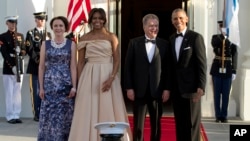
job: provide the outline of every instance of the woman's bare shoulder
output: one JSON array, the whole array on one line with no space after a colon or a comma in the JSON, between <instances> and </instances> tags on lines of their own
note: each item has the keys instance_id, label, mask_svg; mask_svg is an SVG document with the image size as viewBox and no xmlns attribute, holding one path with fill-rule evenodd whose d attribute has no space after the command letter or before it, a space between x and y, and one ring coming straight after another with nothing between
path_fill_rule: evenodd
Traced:
<instances>
[{"instance_id":1,"label":"woman's bare shoulder","mask_svg":"<svg viewBox=\"0 0 250 141\"><path fill-rule=\"evenodd\" d=\"M109 40L112 42L119 40L118 39L117 35L111 32L109 32L108 35Z\"/></svg>"},{"instance_id":2,"label":"woman's bare shoulder","mask_svg":"<svg viewBox=\"0 0 250 141\"><path fill-rule=\"evenodd\" d=\"M79 41L83 41L90 40L90 33L87 33L83 35L79 40Z\"/></svg>"}]
</instances>

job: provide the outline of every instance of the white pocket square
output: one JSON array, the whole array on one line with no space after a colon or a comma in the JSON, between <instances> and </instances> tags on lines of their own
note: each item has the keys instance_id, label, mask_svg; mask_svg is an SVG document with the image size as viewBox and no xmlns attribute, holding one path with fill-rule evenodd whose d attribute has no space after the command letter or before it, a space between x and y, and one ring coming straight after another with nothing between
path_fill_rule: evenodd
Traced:
<instances>
[{"instance_id":1,"label":"white pocket square","mask_svg":"<svg viewBox=\"0 0 250 141\"><path fill-rule=\"evenodd\" d=\"M187 50L191 48L192 47L187 47L182 50Z\"/></svg>"}]
</instances>

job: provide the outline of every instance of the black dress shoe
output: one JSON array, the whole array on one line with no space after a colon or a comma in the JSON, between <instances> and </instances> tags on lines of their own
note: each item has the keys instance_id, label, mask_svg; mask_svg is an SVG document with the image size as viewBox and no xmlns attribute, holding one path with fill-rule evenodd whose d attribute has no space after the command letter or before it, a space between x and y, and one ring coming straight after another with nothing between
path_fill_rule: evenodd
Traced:
<instances>
[{"instance_id":1,"label":"black dress shoe","mask_svg":"<svg viewBox=\"0 0 250 141\"><path fill-rule=\"evenodd\" d=\"M221 121L218 119L216 119L215 122L217 122L217 123Z\"/></svg>"},{"instance_id":2,"label":"black dress shoe","mask_svg":"<svg viewBox=\"0 0 250 141\"><path fill-rule=\"evenodd\" d=\"M6 121L11 124L16 124L16 120L15 119L11 119L11 120Z\"/></svg>"},{"instance_id":3,"label":"black dress shoe","mask_svg":"<svg viewBox=\"0 0 250 141\"><path fill-rule=\"evenodd\" d=\"M14 119L16 120L16 123L22 123L22 120L18 119Z\"/></svg>"},{"instance_id":4,"label":"black dress shoe","mask_svg":"<svg viewBox=\"0 0 250 141\"><path fill-rule=\"evenodd\" d=\"M38 117L34 117L33 120L38 122L39 120L39 118Z\"/></svg>"},{"instance_id":5,"label":"black dress shoe","mask_svg":"<svg viewBox=\"0 0 250 141\"><path fill-rule=\"evenodd\" d=\"M221 119L221 122L224 123L228 123L228 120L226 119Z\"/></svg>"}]
</instances>

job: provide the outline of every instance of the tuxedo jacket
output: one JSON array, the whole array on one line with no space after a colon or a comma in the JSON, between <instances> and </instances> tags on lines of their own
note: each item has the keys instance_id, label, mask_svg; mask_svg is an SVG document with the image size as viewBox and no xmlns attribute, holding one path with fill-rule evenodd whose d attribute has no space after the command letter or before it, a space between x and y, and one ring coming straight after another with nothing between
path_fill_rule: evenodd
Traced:
<instances>
[{"instance_id":1,"label":"tuxedo jacket","mask_svg":"<svg viewBox=\"0 0 250 141\"><path fill-rule=\"evenodd\" d=\"M178 92L182 95L192 95L192 94L197 92L197 88L202 88L205 92L206 78L207 65L206 60L206 51L204 42L203 38L200 34L190 30L187 30L183 38L181 45L179 54L179 58L177 60L175 48L176 33L170 36L170 54L169 56L171 60L171 70L172 86L172 91Z\"/></svg>"},{"instance_id":2,"label":"tuxedo jacket","mask_svg":"<svg viewBox=\"0 0 250 141\"><path fill-rule=\"evenodd\" d=\"M162 63L163 63L164 56L166 55L167 47L168 46L167 41L156 37L155 51L151 62L149 62L146 50L145 41L145 36L141 36L130 40L126 56L125 65L125 75L124 80L125 80L124 84L125 89L133 89L135 93L135 97L140 98L144 97L145 93L149 89L152 97L156 98L160 98L162 94L162 90L161 75L163 67Z\"/></svg>"}]
</instances>

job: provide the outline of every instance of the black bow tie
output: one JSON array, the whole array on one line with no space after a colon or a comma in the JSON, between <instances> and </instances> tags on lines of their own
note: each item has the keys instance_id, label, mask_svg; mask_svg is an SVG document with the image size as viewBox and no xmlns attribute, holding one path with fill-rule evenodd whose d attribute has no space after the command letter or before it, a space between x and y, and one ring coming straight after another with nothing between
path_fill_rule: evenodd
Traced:
<instances>
[{"instance_id":1,"label":"black bow tie","mask_svg":"<svg viewBox=\"0 0 250 141\"><path fill-rule=\"evenodd\" d=\"M183 37L183 34L181 33L175 35L176 38L180 36Z\"/></svg>"},{"instance_id":2,"label":"black bow tie","mask_svg":"<svg viewBox=\"0 0 250 141\"><path fill-rule=\"evenodd\" d=\"M145 39L146 44L147 43L150 42L154 44L157 42L155 40Z\"/></svg>"}]
</instances>

